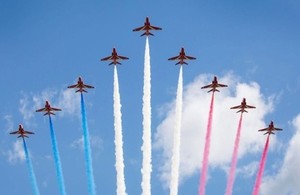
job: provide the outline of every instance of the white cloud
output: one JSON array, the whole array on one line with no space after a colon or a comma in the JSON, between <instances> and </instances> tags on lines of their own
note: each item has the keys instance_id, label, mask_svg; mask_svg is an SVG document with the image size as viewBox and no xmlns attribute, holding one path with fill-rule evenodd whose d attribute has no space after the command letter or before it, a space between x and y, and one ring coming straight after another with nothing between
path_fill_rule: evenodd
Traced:
<instances>
[{"instance_id":1,"label":"white cloud","mask_svg":"<svg viewBox=\"0 0 300 195\"><path fill-rule=\"evenodd\" d=\"M300 172L299 166L300 162L299 150L300 146L300 114L293 121L293 126L295 127L296 131L294 135L290 141L282 165L278 170L279 170L277 174L272 176L268 176L264 177L262 186L261 187L261 194L286 194L295 195L300 193L300 188L299 184Z\"/></svg>"},{"instance_id":2,"label":"white cloud","mask_svg":"<svg viewBox=\"0 0 300 195\"><path fill-rule=\"evenodd\" d=\"M46 89L40 93L36 94L32 94L28 95L24 93L22 98L20 101L20 107L19 109L26 123L30 122L30 119L33 118L36 109L38 109L44 107L45 103L45 101L49 101L50 105L54 107L56 107L62 109L62 111L61 112L57 112L57 115L62 117L65 116L79 116L80 112L80 100L79 95L72 90L66 89L59 90L51 89ZM28 97L33 97L31 98Z\"/></svg>"},{"instance_id":3,"label":"white cloud","mask_svg":"<svg viewBox=\"0 0 300 195\"><path fill-rule=\"evenodd\" d=\"M13 149L12 150L8 150L6 154L7 154L8 159L9 163L14 164L19 162L23 162L25 159L25 155L23 147L23 143L22 140L19 140L15 141L13 145Z\"/></svg>"},{"instance_id":4,"label":"white cloud","mask_svg":"<svg viewBox=\"0 0 300 195\"><path fill-rule=\"evenodd\" d=\"M22 92L23 96L20 100L19 103L20 105L19 110L23 117L25 122L28 122L33 116L33 112L34 114L32 107L31 105L30 107L30 101L28 97L29 96L24 93L23 94Z\"/></svg>"},{"instance_id":5,"label":"white cloud","mask_svg":"<svg viewBox=\"0 0 300 195\"><path fill-rule=\"evenodd\" d=\"M7 133L11 132L14 128L14 124L12 119L12 115L6 115L2 118L6 121L6 125L5 129L6 129L5 133Z\"/></svg>"},{"instance_id":6,"label":"white cloud","mask_svg":"<svg viewBox=\"0 0 300 195\"><path fill-rule=\"evenodd\" d=\"M257 174L258 167L259 163L258 161L254 161L250 163L237 169L236 173L237 175L241 175L246 178L249 178Z\"/></svg>"},{"instance_id":7,"label":"white cloud","mask_svg":"<svg viewBox=\"0 0 300 195\"><path fill-rule=\"evenodd\" d=\"M79 116L80 114L80 95L72 90L68 89L64 90L62 90L60 91L57 103L58 107L62 109L61 115L74 115Z\"/></svg>"},{"instance_id":8,"label":"white cloud","mask_svg":"<svg viewBox=\"0 0 300 195\"><path fill-rule=\"evenodd\" d=\"M239 150L239 159L248 153L252 153L261 152L265 139L257 130L266 126L263 119L269 113L273 110L273 97L266 98L261 94L259 85L255 82L247 83L242 83L238 81L237 76L230 74L218 79L220 83L228 84L229 88L222 88L220 93L215 93L215 99L211 140L211 144L209 160L210 167L220 167L224 169L230 163L239 117L241 116L228 108L240 104L244 96L247 100L247 104L256 106L258 109L249 110L249 113L245 113L243 117L242 131ZM213 75L200 75L191 83L186 86L184 90L181 137L181 150L180 179L190 176L200 170L202 160L208 115L211 94L201 89L201 87L211 82ZM161 173L160 177L165 183L169 183L170 171L170 163L173 140L175 106L174 101L161 108L166 114L165 118L157 128L154 145L155 149L161 149L164 157L162 161L160 169ZM271 147L276 143L276 139L272 140Z\"/></svg>"},{"instance_id":9,"label":"white cloud","mask_svg":"<svg viewBox=\"0 0 300 195\"><path fill-rule=\"evenodd\" d=\"M93 151L93 152L100 151L103 149L103 140L98 136L90 136L90 144L93 149L97 151ZM84 149L83 146L83 136L80 136L82 137L78 139L73 141L70 146L71 146L71 148L83 150Z\"/></svg>"}]
</instances>

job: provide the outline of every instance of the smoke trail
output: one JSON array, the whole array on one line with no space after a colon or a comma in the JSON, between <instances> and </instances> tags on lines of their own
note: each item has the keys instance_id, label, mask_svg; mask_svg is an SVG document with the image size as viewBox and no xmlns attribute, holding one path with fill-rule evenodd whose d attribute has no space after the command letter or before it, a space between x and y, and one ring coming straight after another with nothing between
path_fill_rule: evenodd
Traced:
<instances>
[{"instance_id":1,"label":"smoke trail","mask_svg":"<svg viewBox=\"0 0 300 195\"><path fill-rule=\"evenodd\" d=\"M123 149L122 120L121 106L120 99L119 86L117 68L118 67L114 66L114 117L115 123L114 121L115 133L115 146L116 164L115 164L117 175L117 195L123 195L127 194L126 191L125 181L124 172L124 164L123 153Z\"/></svg>"},{"instance_id":2,"label":"smoke trail","mask_svg":"<svg viewBox=\"0 0 300 195\"><path fill-rule=\"evenodd\" d=\"M141 185L142 189L142 195L150 195L151 193L151 175L152 169L151 158L151 80L150 59L150 54L148 37L147 36L146 41L144 61L144 78L143 99L143 106L142 110L143 116L143 144L141 148L141 149L143 153L143 163L141 171L142 175L142 181Z\"/></svg>"},{"instance_id":3,"label":"smoke trail","mask_svg":"<svg viewBox=\"0 0 300 195\"><path fill-rule=\"evenodd\" d=\"M199 195L205 195L206 178L207 174L208 165L208 161L210 146L210 141L212 124L213 114L214 96L214 91L212 94L210 107L209 114L207 129L206 136L204 151L203 155L202 166L201 176L200 183L199 191Z\"/></svg>"},{"instance_id":4,"label":"smoke trail","mask_svg":"<svg viewBox=\"0 0 300 195\"><path fill-rule=\"evenodd\" d=\"M33 168L32 163L30 159L29 153L27 147L24 137L23 138L23 143L25 155L26 162L29 172L30 179L32 186L34 194L34 195L38 195L40 194L39 191L35 175Z\"/></svg>"},{"instance_id":5,"label":"smoke trail","mask_svg":"<svg viewBox=\"0 0 300 195\"><path fill-rule=\"evenodd\" d=\"M237 131L234 147L234 151L233 151L231 167L229 173L227 185L226 190L226 195L230 195L232 194L232 190L235 177L235 171L237 163L238 152L240 137L241 132L241 128L243 112L241 112L240 118Z\"/></svg>"},{"instance_id":6,"label":"smoke trail","mask_svg":"<svg viewBox=\"0 0 300 195\"><path fill-rule=\"evenodd\" d=\"M177 90L176 103L175 123L175 127L173 139L173 152L171 170L171 176L170 191L170 195L177 195L178 193L178 185L179 175L180 155L181 134L181 128L182 104L183 78L182 67L181 65L180 69L178 81L178 86Z\"/></svg>"},{"instance_id":7,"label":"smoke trail","mask_svg":"<svg viewBox=\"0 0 300 195\"><path fill-rule=\"evenodd\" d=\"M268 149L269 141L270 134L269 134L266 141L265 147L263 152L261 161L259 165L259 168L256 180L254 187L253 195L258 195L259 193L260 186L262 178L262 177L264 170L266 159Z\"/></svg>"},{"instance_id":8,"label":"smoke trail","mask_svg":"<svg viewBox=\"0 0 300 195\"><path fill-rule=\"evenodd\" d=\"M55 133L52 122L51 116L49 115L50 132L51 136L52 147L54 156L55 164L56 168L56 172L59 185L59 190L61 195L66 195L65 187L64 182L63 174L61 164L57 142Z\"/></svg>"},{"instance_id":9,"label":"smoke trail","mask_svg":"<svg viewBox=\"0 0 300 195\"><path fill-rule=\"evenodd\" d=\"M89 195L95 195L96 193L94 180L92 164L91 150L90 145L90 138L87 123L87 119L86 114L84 100L82 92L81 94L81 105L82 123L83 132L84 150L85 156L86 172L88 179L88 189Z\"/></svg>"}]
</instances>

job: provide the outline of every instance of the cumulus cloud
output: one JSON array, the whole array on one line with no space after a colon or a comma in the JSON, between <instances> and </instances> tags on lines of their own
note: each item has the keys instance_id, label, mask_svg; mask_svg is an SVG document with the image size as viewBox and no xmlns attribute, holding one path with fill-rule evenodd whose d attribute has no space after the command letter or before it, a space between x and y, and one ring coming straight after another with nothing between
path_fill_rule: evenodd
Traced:
<instances>
[{"instance_id":1,"label":"cumulus cloud","mask_svg":"<svg viewBox=\"0 0 300 195\"><path fill-rule=\"evenodd\" d=\"M9 163L14 164L19 162L23 162L25 159L25 154L24 152L22 140L18 140L13 143L13 147L12 150L8 150L7 153L7 155Z\"/></svg>"},{"instance_id":2,"label":"cumulus cloud","mask_svg":"<svg viewBox=\"0 0 300 195\"><path fill-rule=\"evenodd\" d=\"M19 105L19 110L24 119L25 122L28 122L33 116L33 112L31 104L30 106L30 101L28 95L24 93L23 92L23 97L21 98L19 102L20 106Z\"/></svg>"},{"instance_id":3,"label":"cumulus cloud","mask_svg":"<svg viewBox=\"0 0 300 195\"><path fill-rule=\"evenodd\" d=\"M300 172L299 166L300 162L299 150L300 146L300 114L293 121L293 125L296 131L289 143L282 165L279 169L278 173L272 176L267 176L263 179L263 183L261 187L261 194L286 194L295 195L300 193L300 188L299 184Z\"/></svg>"},{"instance_id":4,"label":"cumulus cloud","mask_svg":"<svg viewBox=\"0 0 300 195\"><path fill-rule=\"evenodd\" d=\"M243 117L242 131L239 150L239 158L243 157L245 154L261 152L266 138L256 131L265 126L264 117L273 110L273 101L274 97L265 97L261 94L259 85L254 82L246 83L240 82L237 76L230 74L225 76L218 78L218 82L227 84L230 87L221 89L220 93L216 92L214 108L209 163L210 167L219 167L223 169L230 163L239 117L241 116L228 108L240 104L244 96L247 100L247 104L256 106L258 109L249 110L249 113L245 113ZM213 75L203 75L198 76L192 83L185 86L184 90L181 134L182 146L181 144L180 177L181 180L192 175L200 170L201 166L208 116L211 94L204 91L201 87L211 82ZM171 162L175 113L175 102L173 101L162 106L159 112L167 114L157 128L155 136L154 146L157 150L161 150L163 155L162 165L160 168L160 178L168 185L170 177L170 166ZM276 139L272 139L271 147L276 143Z\"/></svg>"},{"instance_id":5,"label":"cumulus cloud","mask_svg":"<svg viewBox=\"0 0 300 195\"><path fill-rule=\"evenodd\" d=\"M15 128L14 125L12 118L12 115L5 115L3 118L6 122L5 128L6 130L5 134L6 133L10 132Z\"/></svg>"},{"instance_id":6,"label":"cumulus cloud","mask_svg":"<svg viewBox=\"0 0 300 195\"><path fill-rule=\"evenodd\" d=\"M52 89L45 89L45 90L37 94L30 94L30 95L23 93L23 96L20 101L20 106L19 110L23 116L25 123L28 123L34 116L35 110L44 107L46 99L48 102L49 100L50 105L62 109L62 112L58 112L57 115L62 117L65 116L79 116L80 114L80 109L79 105L80 101L79 95L74 93L74 91L67 89L58 90Z\"/></svg>"},{"instance_id":7,"label":"cumulus cloud","mask_svg":"<svg viewBox=\"0 0 300 195\"><path fill-rule=\"evenodd\" d=\"M91 147L97 151L101 151L103 147L103 140L98 136L90 136L90 141ZM80 136L82 137L78 139L73 141L70 146L71 146L71 148L83 150L84 149L83 144L83 136Z\"/></svg>"},{"instance_id":8,"label":"cumulus cloud","mask_svg":"<svg viewBox=\"0 0 300 195\"><path fill-rule=\"evenodd\" d=\"M252 162L248 164L237 169L236 173L237 175L241 175L245 178L249 178L257 174L257 170L259 165L259 162L257 161L253 161L255 162Z\"/></svg>"}]
</instances>

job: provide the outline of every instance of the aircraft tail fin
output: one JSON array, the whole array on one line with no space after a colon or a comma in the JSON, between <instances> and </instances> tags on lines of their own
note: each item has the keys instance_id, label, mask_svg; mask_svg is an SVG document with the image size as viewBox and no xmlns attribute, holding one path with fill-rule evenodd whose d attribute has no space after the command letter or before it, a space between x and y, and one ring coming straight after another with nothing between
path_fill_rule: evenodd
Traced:
<instances>
[{"instance_id":1,"label":"aircraft tail fin","mask_svg":"<svg viewBox=\"0 0 300 195\"><path fill-rule=\"evenodd\" d=\"M46 115L55 115L55 113L51 112L47 112L43 115L45 116Z\"/></svg>"},{"instance_id":2,"label":"aircraft tail fin","mask_svg":"<svg viewBox=\"0 0 300 195\"><path fill-rule=\"evenodd\" d=\"M150 32L144 32L144 33L139 36L149 36L149 35L153 36L155 35Z\"/></svg>"},{"instance_id":3,"label":"aircraft tail fin","mask_svg":"<svg viewBox=\"0 0 300 195\"><path fill-rule=\"evenodd\" d=\"M179 61L174 65L179 65L177 64L183 65L183 64L187 65L189 64L184 61Z\"/></svg>"}]
</instances>

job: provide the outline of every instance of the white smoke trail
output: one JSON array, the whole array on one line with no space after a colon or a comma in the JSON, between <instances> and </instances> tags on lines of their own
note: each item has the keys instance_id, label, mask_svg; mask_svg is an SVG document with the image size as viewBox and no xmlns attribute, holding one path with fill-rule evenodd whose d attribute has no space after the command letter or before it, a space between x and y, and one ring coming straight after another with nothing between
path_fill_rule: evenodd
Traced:
<instances>
[{"instance_id":1,"label":"white smoke trail","mask_svg":"<svg viewBox=\"0 0 300 195\"><path fill-rule=\"evenodd\" d=\"M118 67L114 66L114 92L113 96L114 100L114 117L115 137L115 146L116 164L115 164L117 175L117 195L127 195L126 190L124 172L124 167L123 150L123 146L122 125L122 121L121 106L120 99L119 86L117 68Z\"/></svg>"},{"instance_id":2,"label":"white smoke trail","mask_svg":"<svg viewBox=\"0 0 300 195\"><path fill-rule=\"evenodd\" d=\"M142 181L141 185L142 189L142 195L150 195L151 193L151 174L152 170L151 159L151 80L150 59L149 42L147 36L146 41L145 51L144 68L144 78L143 99L143 106L142 110L143 116L143 144L141 148L141 149L143 153L143 163L141 171L142 175Z\"/></svg>"},{"instance_id":3,"label":"white smoke trail","mask_svg":"<svg viewBox=\"0 0 300 195\"><path fill-rule=\"evenodd\" d=\"M180 155L181 134L181 130L182 110L182 103L183 85L182 66L180 66L180 70L179 74L176 101L175 126L173 140L173 151L171 169L171 176L170 191L170 195L177 195L178 193L178 185L179 175Z\"/></svg>"}]
</instances>

